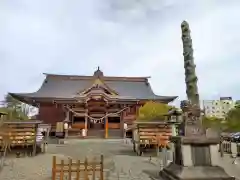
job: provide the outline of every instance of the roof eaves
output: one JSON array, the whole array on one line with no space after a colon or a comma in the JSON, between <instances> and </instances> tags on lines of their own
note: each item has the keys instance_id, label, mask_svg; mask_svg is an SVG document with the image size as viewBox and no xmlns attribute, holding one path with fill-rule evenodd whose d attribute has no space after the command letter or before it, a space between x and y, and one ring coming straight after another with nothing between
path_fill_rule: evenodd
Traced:
<instances>
[{"instance_id":1,"label":"roof eaves","mask_svg":"<svg viewBox=\"0 0 240 180\"><path fill-rule=\"evenodd\" d=\"M72 100L76 100L72 98L53 97L41 97L37 96L37 93L7 93L10 95L14 98L24 103L30 104L34 103L34 101L47 99L49 102L49 100L56 101L61 101Z\"/></svg>"},{"instance_id":2,"label":"roof eaves","mask_svg":"<svg viewBox=\"0 0 240 180\"><path fill-rule=\"evenodd\" d=\"M27 98L31 97L32 94L35 94L33 93L8 93L8 94L19 101L26 103L28 103L25 98L27 97Z\"/></svg>"},{"instance_id":3,"label":"roof eaves","mask_svg":"<svg viewBox=\"0 0 240 180\"><path fill-rule=\"evenodd\" d=\"M142 77L132 77L116 76L104 76L100 78L107 81L146 81L150 78L151 78L150 76ZM80 79L94 79L97 77L93 76L77 75L71 75L57 74L43 73L45 76L50 77L57 77L68 78L72 80L77 79L75 80Z\"/></svg>"},{"instance_id":4,"label":"roof eaves","mask_svg":"<svg viewBox=\"0 0 240 180\"><path fill-rule=\"evenodd\" d=\"M33 121L26 121L14 120L12 121L5 121L4 124L40 124L43 122L39 120Z\"/></svg>"},{"instance_id":5,"label":"roof eaves","mask_svg":"<svg viewBox=\"0 0 240 180\"><path fill-rule=\"evenodd\" d=\"M177 96L161 96L155 95L155 98L153 99L160 100L169 100L170 102L175 100L175 99L179 97Z\"/></svg>"}]
</instances>

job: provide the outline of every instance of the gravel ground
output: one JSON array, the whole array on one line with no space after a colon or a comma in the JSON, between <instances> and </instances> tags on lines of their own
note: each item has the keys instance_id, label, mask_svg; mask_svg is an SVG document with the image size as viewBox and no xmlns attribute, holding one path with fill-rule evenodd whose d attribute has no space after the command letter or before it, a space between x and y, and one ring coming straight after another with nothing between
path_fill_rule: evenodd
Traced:
<instances>
[{"instance_id":1,"label":"gravel ground","mask_svg":"<svg viewBox=\"0 0 240 180\"><path fill-rule=\"evenodd\" d=\"M95 157L99 158L102 153L104 156L104 163L105 179L110 180L131 180L135 179L142 180L150 180L149 173L147 172L153 172L157 174L160 168L160 163L158 159L154 158L150 161L148 155L141 157L136 156L135 153L133 153L131 144L127 144L122 141L124 140L99 140L90 139L86 140L69 140L64 144L60 145L56 144L49 144L48 146L47 153L39 155L35 157L14 158L8 158L5 162L4 168L0 173L0 180L51 180L52 155L56 155L60 159L66 159L70 157L76 159L84 160L85 157L91 158ZM219 160L220 165L223 165L227 172L236 177L240 177L239 171L240 165L231 165L231 161L227 156Z\"/></svg>"}]
</instances>

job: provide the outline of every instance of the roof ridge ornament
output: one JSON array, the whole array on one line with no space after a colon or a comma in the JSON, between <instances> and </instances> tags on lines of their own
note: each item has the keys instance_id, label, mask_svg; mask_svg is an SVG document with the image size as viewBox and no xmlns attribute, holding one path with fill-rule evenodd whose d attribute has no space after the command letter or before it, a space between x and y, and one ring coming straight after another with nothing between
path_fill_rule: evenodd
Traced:
<instances>
[{"instance_id":1,"label":"roof ridge ornament","mask_svg":"<svg viewBox=\"0 0 240 180\"><path fill-rule=\"evenodd\" d=\"M101 72L99 65L97 69L94 73L94 76L99 77L105 76L104 75L102 71Z\"/></svg>"},{"instance_id":2,"label":"roof ridge ornament","mask_svg":"<svg viewBox=\"0 0 240 180\"><path fill-rule=\"evenodd\" d=\"M91 92L90 91L94 90L99 89L108 94L108 95L112 95L115 96L119 94L114 90L110 88L107 84L105 84L103 80L98 77L96 77L96 78L90 87L82 91L77 93L79 95L87 94Z\"/></svg>"}]
</instances>

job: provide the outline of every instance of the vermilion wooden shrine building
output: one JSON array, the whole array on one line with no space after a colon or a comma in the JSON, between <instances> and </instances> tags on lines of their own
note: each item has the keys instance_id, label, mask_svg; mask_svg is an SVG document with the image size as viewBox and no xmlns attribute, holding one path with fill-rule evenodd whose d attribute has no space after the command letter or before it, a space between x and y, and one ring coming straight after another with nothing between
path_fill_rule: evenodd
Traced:
<instances>
[{"instance_id":1,"label":"vermilion wooden shrine building","mask_svg":"<svg viewBox=\"0 0 240 180\"><path fill-rule=\"evenodd\" d=\"M136 118L139 108L145 103L150 100L164 103L168 103L174 100L177 96L159 96L154 94L148 81L148 77L118 77L104 76L103 72L98 68L94 73L93 76L78 76L45 74L46 77L42 85L38 91L33 93L9 93L15 98L25 103L39 107L39 113L37 118L46 123L54 125L58 122L69 120L72 129L81 129L86 128L88 136L109 137L118 136L118 137L123 135L123 123L131 124Z\"/></svg>"}]
</instances>

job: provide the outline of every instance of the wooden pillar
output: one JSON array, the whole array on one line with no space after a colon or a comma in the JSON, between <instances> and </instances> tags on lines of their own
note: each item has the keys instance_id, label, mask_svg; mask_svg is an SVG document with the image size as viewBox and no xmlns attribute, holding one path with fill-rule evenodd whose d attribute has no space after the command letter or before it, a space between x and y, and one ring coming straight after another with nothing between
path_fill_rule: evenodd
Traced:
<instances>
[{"instance_id":1,"label":"wooden pillar","mask_svg":"<svg viewBox=\"0 0 240 180\"><path fill-rule=\"evenodd\" d=\"M120 117L120 127L122 135L123 138L124 136L124 132L125 134L124 129L124 112L121 112Z\"/></svg>"},{"instance_id":2,"label":"wooden pillar","mask_svg":"<svg viewBox=\"0 0 240 180\"><path fill-rule=\"evenodd\" d=\"M33 147L32 156L36 156L37 144L37 140L38 126L40 124L33 124L35 125L34 129L35 127L35 135Z\"/></svg>"},{"instance_id":3,"label":"wooden pillar","mask_svg":"<svg viewBox=\"0 0 240 180\"><path fill-rule=\"evenodd\" d=\"M109 129L108 124L108 117L106 117L105 120L105 138L108 138L108 127Z\"/></svg>"},{"instance_id":4,"label":"wooden pillar","mask_svg":"<svg viewBox=\"0 0 240 180\"><path fill-rule=\"evenodd\" d=\"M88 124L88 115L87 117L88 113L88 110L86 108L85 113L85 126L84 127L86 135L87 137Z\"/></svg>"},{"instance_id":5,"label":"wooden pillar","mask_svg":"<svg viewBox=\"0 0 240 180\"><path fill-rule=\"evenodd\" d=\"M69 111L69 119L71 123L71 128L74 123L74 118L73 113Z\"/></svg>"},{"instance_id":6,"label":"wooden pillar","mask_svg":"<svg viewBox=\"0 0 240 180\"><path fill-rule=\"evenodd\" d=\"M138 117L139 113L140 105L138 103L136 106L136 117Z\"/></svg>"},{"instance_id":7,"label":"wooden pillar","mask_svg":"<svg viewBox=\"0 0 240 180\"><path fill-rule=\"evenodd\" d=\"M67 122L71 122L70 119L70 114L69 110L66 110L66 118Z\"/></svg>"}]
</instances>

